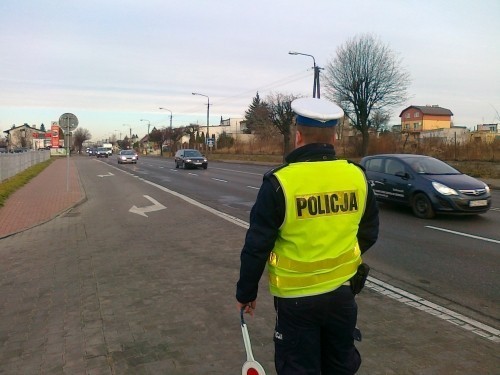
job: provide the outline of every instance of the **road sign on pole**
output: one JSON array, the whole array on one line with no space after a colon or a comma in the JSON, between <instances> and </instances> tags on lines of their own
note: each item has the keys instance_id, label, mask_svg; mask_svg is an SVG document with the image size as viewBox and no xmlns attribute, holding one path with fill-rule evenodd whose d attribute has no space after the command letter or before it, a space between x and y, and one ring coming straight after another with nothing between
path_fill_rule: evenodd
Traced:
<instances>
[{"instance_id":1,"label":"road sign on pole","mask_svg":"<svg viewBox=\"0 0 500 375\"><path fill-rule=\"evenodd\" d=\"M69 191L69 160L70 150L69 146L70 140L70 133L75 130L78 126L78 119L74 114L70 113L65 113L59 117L59 127L62 128L65 134L65 145L67 141L66 149L67 155L67 191Z\"/></svg>"},{"instance_id":2,"label":"road sign on pole","mask_svg":"<svg viewBox=\"0 0 500 375\"><path fill-rule=\"evenodd\" d=\"M64 130L62 131L69 132L74 131L78 126L78 120L76 116L74 114L70 113L65 113L59 117L59 126Z\"/></svg>"}]
</instances>

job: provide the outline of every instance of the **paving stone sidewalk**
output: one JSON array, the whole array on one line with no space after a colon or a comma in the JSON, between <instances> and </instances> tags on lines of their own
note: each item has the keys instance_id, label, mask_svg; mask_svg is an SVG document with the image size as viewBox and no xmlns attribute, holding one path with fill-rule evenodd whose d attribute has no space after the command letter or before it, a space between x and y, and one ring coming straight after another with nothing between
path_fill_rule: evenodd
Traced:
<instances>
[{"instance_id":1,"label":"paving stone sidewalk","mask_svg":"<svg viewBox=\"0 0 500 375\"><path fill-rule=\"evenodd\" d=\"M70 158L69 166L66 158L61 158L52 162L50 166L43 171L23 187L15 192L8 198L3 207L0 207L0 238L28 229L52 219L81 201L85 198L74 162L74 158Z\"/></svg>"},{"instance_id":2,"label":"paving stone sidewalk","mask_svg":"<svg viewBox=\"0 0 500 375\"><path fill-rule=\"evenodd\" d=\"M87 219L100 213L95 195L86 195L85 184L77 180L89 173L90 159L74 158L70 164L71 194L66 194L66 163L61 160L56 161L18 192L16 208L8 214L27 217L14 219L20 231L0 239L0 374L167 374L171 375L210 374L240 374L245 357L234 301L234 286L238 270L238 251L246 231L220 218L167 194L163 198L172 218L161 222L165 236L147 236L148 231L157 228L134 218L137 228L124 230L119 236L109 234L103 221ZM500 366L498 343L427 312L396 300L372 287L364 290L358 298L360 326L363 332L363 341L358 345L364 361L358 374L497 374ZM255 317L248 321L255 357L263 364L269 374L274 374L272 336L274 312L264 279ZM0 225L6 222L4 209L14 203L7 201L7 205L0 209ZM195 232L192 227L175 225L177 221L198 223ZM65 200L58 207L43 203L53 199ZM30 209L47 212L32 216ZM11 226L7 234L17 231ZM67 209L80 202L74 210Z\"/></svg>"}]
</instances>

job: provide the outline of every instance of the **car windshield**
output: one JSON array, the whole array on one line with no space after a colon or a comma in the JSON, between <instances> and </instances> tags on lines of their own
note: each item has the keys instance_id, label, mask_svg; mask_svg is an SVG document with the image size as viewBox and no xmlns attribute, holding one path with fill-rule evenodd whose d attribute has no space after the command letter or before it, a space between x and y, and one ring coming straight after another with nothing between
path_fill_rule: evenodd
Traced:
<instances>
[{"instance_id":1,"label":"car windshield","mask_svg":"<svg viewBox=\"0 0 500 375\"><path fill-rule=\"evenodd\" d=\"M196 150L192 150L194 151L185 151L185 157L200 157L202 156L200 152Z\"/></svg>"},{"instance_id":2,"label":"car windshield","mask_svg":"<svg viewBox=\"0 0 500 375\"><path fill-rule=\"evenodd\" d=\"M462 174L460 172L446 163L440 160L434 158L428 157L421 158L409 158L406 160L411 167L414 171L421 174L445 175L458 174Z\"/></svg>"},{"instance_id":3,"label":"car windshield","mask_svg":"<svg viewBox=\"0 0 500 375\"><path fill-rule=\"evenodd\" d=\"M123 150L125 151L121 151L121 155L135 155L135 152L131 150Z\"/></svg>"}]
</instances>

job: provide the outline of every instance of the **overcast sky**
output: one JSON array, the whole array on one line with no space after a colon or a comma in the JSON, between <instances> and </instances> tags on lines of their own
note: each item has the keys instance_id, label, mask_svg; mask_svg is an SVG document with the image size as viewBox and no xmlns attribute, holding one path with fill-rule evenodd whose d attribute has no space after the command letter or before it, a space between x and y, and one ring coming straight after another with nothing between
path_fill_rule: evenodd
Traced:
<instances>
[{"instance_id":1,"label":"overcast sky","mask_svg":"<svg viewBox=\"0 0 500 375\"><path fill-rule=\"evenodd\" d=\"M500 0L415 1L393 0L175 0L0 0L0 131L26 123L39 126L43 122L47 128L64 113L71 112L79 118L79 126L89 130L96 141L116 135L124 137L131 130L141 136L147 133L148 123L159 128L169 125L170 112L157 109L162 106L172 111L174 127L195 123L206 125L207 97L191 95L195 92L208 96L210 101L210 125L218 125L221 117L243 117L257 90L262 99L272 93L312 96L313 62L311 57L289 55L288 51L296 51L314 56L317 65L321 67L334 59L338 47L359 34L372 33L395 52L411 75L410 100L392 111L391 125L399 123L399 113L409 105L437 104L452 111L454 124L474 128L477 124L499 122L500 102Z\"/></svg>"}]
</instances>

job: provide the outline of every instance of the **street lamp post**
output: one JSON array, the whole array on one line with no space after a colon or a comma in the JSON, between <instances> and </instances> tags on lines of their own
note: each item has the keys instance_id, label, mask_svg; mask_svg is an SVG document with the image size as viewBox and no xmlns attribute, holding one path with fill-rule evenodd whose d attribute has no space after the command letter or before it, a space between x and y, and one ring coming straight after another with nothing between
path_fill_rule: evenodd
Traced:
<instances>
[{"instance_id":1,"label":"street lamp post","mask_svg":"<svg viewBox=\"0 0 500 375\"><path fill-rule=\"evenodd\" d=\"M172 154L172 111L171 111L168 109L163 107L159 107L160 110L165 110L170 112L170 133L169 146L171 154Z\"/></svg>"},{"instance_id":2,"label":"street lamp post","mask_svg":"<svg viewBox=\"0 0 500 375\"><path fill-rule=\"evenodd\" d=\"M292 51L289 52L290 55L302 55L311 57L313 60L314 77L313 90L313 98L320 98L320 88L319 73L320 67L316 66L315 59L313 55Z\"/></svg>"},{"instance_id":3,"label":"street lamp post","mask_svg":"<svg viewBox=\"0 0 500 375\"><path fill-rule=\"evenodd\" d=\"M122 125L128 128L129 128L129 137L131 140L132 136L132 129L128 124L124 124Z\"/></svg>"},{"instance_id":4,"label":"street lamp post","mask_svg":"<svg viewBox=\"0 0 500 375\"><path fill-rule=\"evenodd\" d=\"M210 139L209 126L209 110L210 104L209 97L206 95L198 93L194 93L193 91L192 95L198 95L203 96L207 98L207 128L206 145L207 149L208 147L208 140Z\"/></svg>"},{"instance_id":5,"label":"street lamp post","mask_svg":"<svg viewBox=\"0 0 500 375\"><path fill-rule=\"evenodd\" d=\"M147 155L150 147L150 121L146 119L142 119L139 121L147 121L148 123L148 144L146 152Z\"/></svg>"}]
</instances>

